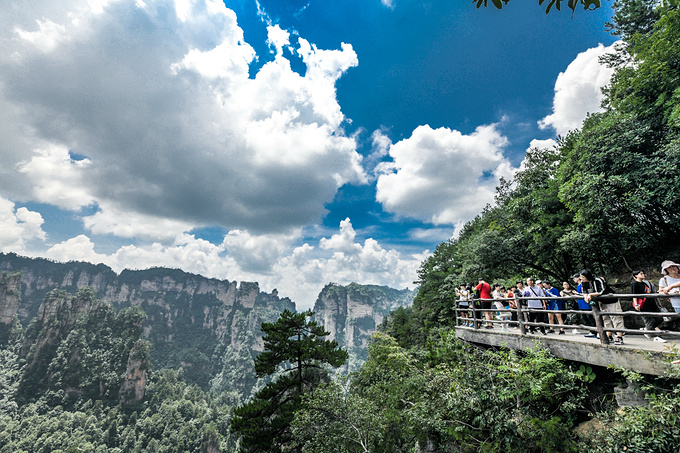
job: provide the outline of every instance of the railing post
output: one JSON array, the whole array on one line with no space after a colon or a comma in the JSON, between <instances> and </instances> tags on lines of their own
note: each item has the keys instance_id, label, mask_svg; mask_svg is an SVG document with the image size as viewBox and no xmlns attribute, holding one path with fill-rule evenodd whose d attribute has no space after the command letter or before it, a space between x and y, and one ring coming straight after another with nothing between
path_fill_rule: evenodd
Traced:
<instances>
[{"instance_id":1,"label":"railing post","mask_svg":"<svg viewBox=\"0 0 680 453\"><path fill-rule=\"evenodd\" d=\"M469 303L470 304L472 308L473 320L473 328L478 330L479 326L477 319L477 306L476 304L477 300L475 299L471 299Z\"/></svg>"},{"instance_id":2,"label":"railing post","mask_svg":"<svg viewBox=\"0 0 680 453\"><path fill-rule=\"evenodd\" d=\"M600 338L600 343L604 345L609 345L609 339L608 335L604 331L604 325L601 311L600 310L599 305L596 300L592 307L592 311L596 326L597 331Z\"/></svg>"},{"instance_id":3,"label":"railing post","mask_svg":"<svg viewBox=\"0 0 680 453\"><path fill-rule=\"evenodd\" d=\"M517 319L519 327L520 332L521 336L526 334L526 329L523 321L524 317L524 315L522 311L522 303L523 299L519 298L517 298Z\"/></svg>"}]
</instances>

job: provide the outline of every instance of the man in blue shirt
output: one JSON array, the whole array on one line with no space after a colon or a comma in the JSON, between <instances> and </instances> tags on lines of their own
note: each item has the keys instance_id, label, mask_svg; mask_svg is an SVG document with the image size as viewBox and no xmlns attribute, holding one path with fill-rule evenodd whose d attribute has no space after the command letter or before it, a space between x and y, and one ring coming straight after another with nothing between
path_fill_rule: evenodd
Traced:
<instances>
[{"instance_id":1,"label":"man in blue shirt","mask_svg":"<svg viewBox=\"0 0 680 453\"><path fill-rule=\"evenodd\" d=\"M548 301L548 310L565 310L565 305L563 300L558 300L554 299ZM548 295L552 295L557 297L561 297L558 289L552 286L551 282L547 281L542 282L544 289ZM548 313L548 320L549 324L554 324L559 323L562 327L564 324L561 313ZM564 328L560 327L559 335L564 335L565 333ZM555 330L551 327L548 333L555 333Z\"/></svg>"},{"instance_id":2,"label":"man in blue shirt","mask_svg":"<svg viewBox=\"0 0 680 453\"><path fill-rule=\"evenodd\" d=\"M584 314L579 316L578 323L586 326L595 327L595 323L593 317L588 314ZM577 274L572 275L572 279L576 286L576 293L583 294L583 288L580 277L580 274L576 273ZM579 310L586 311L591 311L592 309L590 305L583 299L578 299L577 301ZM589 333L584 336L586 337L597 337L596 333L590 330Z\"/></svg>"}]
</instances>

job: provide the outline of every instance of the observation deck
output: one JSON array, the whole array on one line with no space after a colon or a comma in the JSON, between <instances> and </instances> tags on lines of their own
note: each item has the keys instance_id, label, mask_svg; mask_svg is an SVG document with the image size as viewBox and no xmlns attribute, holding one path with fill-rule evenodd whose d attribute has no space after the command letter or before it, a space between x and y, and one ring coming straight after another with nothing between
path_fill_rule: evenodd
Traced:
<instances>
[{"instance_id":1,"label":"observation deck","mask_svg":"<svg viewBox=\"0 0 680 453\"><path fill-rule=\"evenodd\" d=\"M663 375L672 367L680 367L680 363L672 363L680 358L680 332L673 330L650 331L630 328L620 330L603 328L602 314L596 304L591 311L575 310L531 310L540 313L562 313L564 318L569 313L591 316L597 326L551 324L526 321L525 315L530 309L520 305L520 309L498 309L484 310L473 308L466 310L457 307L456 314L457 318L456 335L459 339L474 343L497 347L505 347L520 350L526 350L540 345L548 349L553 355L568 360L606 367L612 365L648 375ZM642 313L635 311L606 313L624 316L625 325L642 324L641 316L665 317L666 321L661 327L677 325L680 320L680 315L673 313ZM517 321L495 317L494 320L478 319L479 327L463 325L472 324L473 318L463 318L459 315L464 311L479 316L486 311L501 315L515 312ZM620 331L625 333L623 346L608 342L605 332ZM546 329L555 328L556 332L543 335L539 329L542 325ZM646 333L652 337L660 336L667 342L657 342L643 335ZM617 294L603 297L627 298L632 295ZM587 333L598 333L600 338L586 337ZM553 297L547 298L532 297L531 299L571 299ZM663 294L652 295L646 297L669 297ZM484 328L489 322L493 323L493 329ZM560 326L564 328L565 334L558 334ZM535 328L535 333L528 333L531 327Z\"/></svg>"}]
</instances>

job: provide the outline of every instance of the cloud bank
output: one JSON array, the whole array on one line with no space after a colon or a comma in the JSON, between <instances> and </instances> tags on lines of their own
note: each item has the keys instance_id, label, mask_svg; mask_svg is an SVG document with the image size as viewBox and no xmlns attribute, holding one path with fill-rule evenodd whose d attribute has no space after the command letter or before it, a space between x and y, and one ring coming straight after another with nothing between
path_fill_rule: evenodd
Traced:
<instances>
[{"instance_id":1,"label":"cloud bank","mask_svg":"<svg viewBox=\"0 0 680 453\"><path fill-rule=\"evenodd\" d=\"M196 225L218 225L260 232L281 232L319 221L340 185L348 183L366 182L355 141L343 132L344 117L336 100L335 81L359 61L351 45L343 43L340 50L322 50L300 37L294 49L306 67L305 75L297 74L283 55L283 46L290 46L288 33L277 26L269 26L269 42L277 54L252 76L248 73L256 53L245 40L234 13L218 1L144 2L121 0L97 3L88 8L64 2L61 12L26 2L0 20L0 110L6 123L19 127L0 127L0 139L6 144L0 150L8 178L1 178L0 189L14 199L31 199L74 211L86 206L97 206L101 214L90 219L90 225L101 233L121 234L121 222L109 221L121 213ZM124 236L156 233L145 228L146 222L129 222Z\"/></svg>"}]
</instances>

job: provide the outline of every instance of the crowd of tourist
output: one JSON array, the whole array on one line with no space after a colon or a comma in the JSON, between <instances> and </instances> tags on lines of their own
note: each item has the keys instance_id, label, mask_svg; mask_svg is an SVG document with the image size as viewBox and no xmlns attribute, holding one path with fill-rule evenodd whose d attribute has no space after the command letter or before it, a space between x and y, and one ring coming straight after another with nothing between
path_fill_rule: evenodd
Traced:
<instances>
[{"instance_id":1,"label":"crowd of tourist","mask_svg":"<svg viewBox=\"0 0 680 453\"><path fill-rule=\"evenodd\" d=\"M456 289L457 303L463 326L493 329L495 319L501 321L502 331L518 327L518 302L522 304L522 312L530 334L535 334L537 330L543 335L551 334L564 335L569 326L595 327L594 317L588 313L596 303L602 315L603 324L611 343L623 345L624 325L623 316L613 313L622 313L622 307L617 297L599 297L613 293L604 278L596 276L587 268L578 273L571 276L572 282L566 281L561 283L562 290L557 289L549 280L539 280L529 277L524 281L520 280L508 287L497 283L492 285L480 277L476 285L465 283ZM639 297L633 297L633 307L643 313L657 313L666 310L659 305L659 299L647 295L657 293L654 284L646 279L644 271L637 270L632 273L631 294ZM669 295L674 312L680 313L680 265L672 261L664 261L661 266L662 276L658 283L658 294ZM663 321L662 316L642 316L646 331L658 331ZM666 342L661 336L645 333L646 337L657 342ZM598 337L594 330L589 330L585 337ZM574 328L572 334L583 334L578 329ZM573 311L565 316L560 311ZM567 299L550 299L550 297L559 297Z\"/></svg>"}]
</instances>

